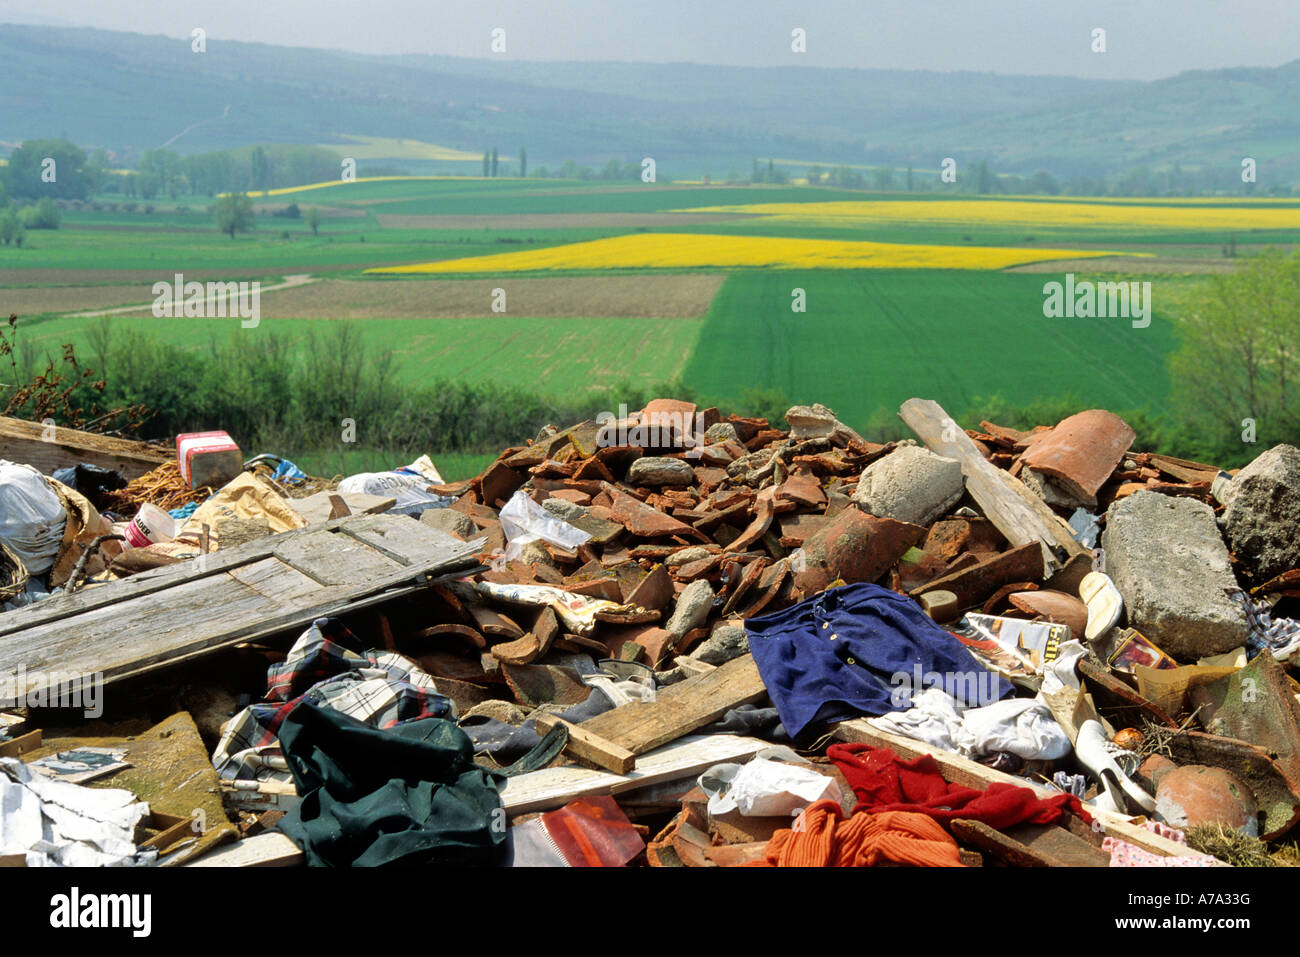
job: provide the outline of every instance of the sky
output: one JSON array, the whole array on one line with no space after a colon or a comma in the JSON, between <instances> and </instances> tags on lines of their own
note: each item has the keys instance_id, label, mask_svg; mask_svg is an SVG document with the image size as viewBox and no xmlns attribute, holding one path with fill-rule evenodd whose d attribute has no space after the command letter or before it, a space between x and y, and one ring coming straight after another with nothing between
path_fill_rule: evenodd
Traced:
<instances>
[{"instance_id":1,"label":"sky","mask_svg":"<svg viewBox=\"0 0 1300 957\"><path fill-rule=\"evenodd\" d=\"M1300 58L1300 0L890 0L804 0L473 0L366 0L73 0L0 0L0 22L81 26L187 38L196 26L206 29L207 37L378 54L422 53L489 58L493 29L505 29L506 57L525 60L690 62L742 66L804 66L982 72L1151 80L1190 70L1245 66L1272 67ZM791 51L791 30L806 30L806 53ZM1105 30L1105 52L1094 52L1093 30Z\"/></svg>"}]
</instances>

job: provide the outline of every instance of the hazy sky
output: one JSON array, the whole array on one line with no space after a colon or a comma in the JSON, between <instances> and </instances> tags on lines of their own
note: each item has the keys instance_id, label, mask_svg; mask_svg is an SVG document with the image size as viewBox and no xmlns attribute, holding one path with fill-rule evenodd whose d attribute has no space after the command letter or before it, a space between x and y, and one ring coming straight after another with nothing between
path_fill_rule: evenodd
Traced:
<instances>
[{"instance_id":1,"label":"hazy sky","mask_svg":"<svg viewBox=\"0 0 1300 957\"><path fill-rule=\"evenodd\" d=\"M865 0L623 0L395 0L111 0L0 0L0 21L93 27L185 37L198 25L214 38L381 53L427 53L486 58L493 27L506 29L507 57L530 60L639 60L757 66L783 65L979 71L1152 79L1191 69L1278 65L1300 57L1300 0L892 0L888 4ZM807 53L798 56L789 49L792 28L807 30ZM1106 29L1106 53L1092 53L1092 30Z\"/></svg>"}]
</instances>

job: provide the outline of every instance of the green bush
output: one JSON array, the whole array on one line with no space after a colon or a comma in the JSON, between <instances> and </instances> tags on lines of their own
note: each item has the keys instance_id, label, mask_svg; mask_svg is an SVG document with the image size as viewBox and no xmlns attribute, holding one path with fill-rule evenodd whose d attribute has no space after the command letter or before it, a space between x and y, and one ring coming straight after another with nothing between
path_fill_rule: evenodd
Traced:
<instances>
[{"instance_id":1,"label":"green bush","mask_svg":"<svg viewBox=\"0 0 1300 957\"><path fill-rule=\"evenodd\" d=\"M25 228L34 230L45 229L58 229L61 221L61 213L51 198L45 197L38 201L35 205L24 207L20 214L22 224Z\"/></svg>"}]
</instances>

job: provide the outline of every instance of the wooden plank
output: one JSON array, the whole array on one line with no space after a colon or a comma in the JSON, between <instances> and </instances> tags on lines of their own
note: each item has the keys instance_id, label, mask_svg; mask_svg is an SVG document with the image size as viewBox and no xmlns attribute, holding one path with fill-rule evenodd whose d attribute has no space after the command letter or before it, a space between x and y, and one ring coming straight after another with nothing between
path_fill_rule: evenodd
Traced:
<instances>
[{"instance_id":1,"label":"wooden plank","mask_svg":"<svg viewBox=\"0 0 1300 957\"><path fill-rule=\"evenodd\" d=\"M1017 867L1063 867L1068 866L1065 862L1049 854L1036 850L977 820L967 819L951 820L949 826L954 836L961 842L973 845L991 856Z\"/></svg>"},{"instance_id":2,"label":"wooden plank","mask_svg":"<svg viewBox=\"0 0 1300 957\"><path fill-rule=\"evenodd\" d=\"M1005 835L1031 850L1060 861L1066 866L1079 867L1109 867L1110 855L1097 844L1092 843L1058 824L1044 825L1024 823L1006 829ZM1072 816L1071 819L1081 827L1086 828L1081 820Z\"/></svg>"},{"instance_id":3,"label":"wooden plank","mask_svg":"<svg viewBox=\"0 0 1300 957\"><path fill-rule=\"evenodd\" d=\"M274 558L288 565L324 586L334 586L368 577L382 576L396 568L406 567L352 537L323 531L313 535L295 538L276 548L273 553Z\"/></svg>"},{"instance_id":4,"label":"wooden plank","mask_svg":"<svg viewBox=\"0 0 1300 957\"><path fill-rule=\"evenodd\" d=\"M637 791L669 781L693 778L714 765L723 762L742 762L771 746L768 741L737 735L697 735L685 737L638 758L637 767L626 775L574 766L548 768L509 778L502 794L503 805L510 816L561 807L578 797L601 795L615 796Z\"/></svg>"},{"instance_id":5,"label":"wooden plank","mask_svg":"<svg viewBox=\"0 0 1300 957\"><path fill-rule=\"evenodd\" d=\"M48 428L40 423L0 416L0 458L31 465L47 475L57 469L87 462L121 472L129 481L175 459L173 455L151 448L142 442L91 433L59 426Z\"/></svg>"},{"instance_id":6,"label":"wooden plank","mask_svg":"<svg viewBox=\"0 0 1300 957\"><path fill-rule=\"evenodd\" d=\"M635 755L643 754L714 721L736 706L754 701L767 692L751 654L730 661L708 673L680 682L660 691L655 702L633 702L589 719L581 725L585 732L625 749ZM543 716L537 720L538 731L543 734L559 720L552 716Z\"/></svg>"},{"instance_id":7,"label":"wooden plank","mask_svg":"<svg viewBox=\"0 0 1300 957\"><path fill-rule=\"evenodd\" d=\"M315 524L327 521L332 518L332 499L339 496L353 515L376 514L388 511L396 504L396 498L359 493L318 492L300 499L290 500L290 504L308 523Z\"/></svg>"},{"instance_id":8,"label":"wooden plank","mask_svg":"<svg viewBox=\"0 0 1300 957\"><path fill-rule=\"evenodd\" d=\"M4 742L0 742L0 758L15 758L40 748L42 743L42 732L40 728Z\"/></svg>"},{"instance_id":9,"label":"wooden plank","mask_svg":"<svg viewBox=\"0 0 1300 957\"><path fill-rule=\"evenodd\" d=\"M267 557L287 542L363 520L354 516L256 539L217 552L201 560L184 561L137 574L120 581L87 587L73 595L58 595L0 615L0 638L28 629L36 625L59 620L93 609L120 604L127 599L160 591L197 578L218 575L241 565L251 564ZM467 555L482 548L486 540L481 538L464 544L474 547L460 550ZM396 522L402 516L380 516Z\"/></svg>"},{"instance_id":10,"label":"wooden plank","mask_svg":"<svg viewBox=\"0 0 1300 957\"><path fill-rule=\"evenodd\" d=\"M474 543L444 542L405 566L379 553L356 538L318 526L308 536L288 532L272 554L250 563L240 561L215 574L200 571L187 578L170 577L166 588L132 589L130 579L98 588L109 598L120 592L123 600L100 602L10 633L8 640L0 641L0 673L26 673L27 694L67 672L72 662L81 675L101 674L106 682L197 656L226 645L267 635L350 609L362 607L429 585L428 577L474 565ZM435 532L405 517L384 515L340 520L361 523L384 522ZM292 566L276 557L282 547ZM339 555L351 562L345 575Z\"/></svg>"},{"instance_id":11,"label":"wooden plank","mask_svg":"<svg viewBox=\"0 0 1300 957\"><path fill-rule=\"evenodd\" d=\"M635 767L636 759L632 752L589 731L583 727L557 718L553 721L548 721L546 729L538 728L544 733L555 725L562 725L568 728L568 743L565 750L573 756L587 761L618 774L626 774Z\"/></svg>"},{"instance_id":12,"label":"wooden plank","mask_svg":"<svg viewBox=\"0 0 1300 957\"><path fill-rule=\"evenodd\" d=\"M913 398L902 404L899 416L932 452L960 461L967 489L989 519L1012 545L1019 546L1035 541L1041 544L1048 573L1055 572L1067 558L1085 551L1072 536L1068 525L1018 480L986 460L967 434L958 427L939 404L931 400Z\"/></svg>"},{"instance_id":13,"label":"wooden plank","mask_svg":"<svg viewBox=\"0 0 1300 957\"><path fill-rule=\"evenodd\" d=\"M208 853L180 866L187 867L279 867L298 866L303 863L305 855L289 838L280 832L270 831L240 841Z\"/></svg>"},{"instance_id":14,"label":"wooden plank","mask_svg":"<svg viewBox=\"0 0 1300 957\"><path fill-rule=\"evenodd\" d=\"M909 759L926 753L934 757L945 779L951 782L981 789L997 781L1030 788L1043 797L1051 797L1061 793L1054 789L990 768L951 752L936 748L923 742L879 730L860 718L838 723L834 736L843 741L868 744L874 747L888 747L902 758ZM1121 814L1089 807L1087 811L1104 825L1108 834L1162 856L1185 856L1197 854L1193 849L1159 836L1131 822Z\"/></svg>"}]
</instances>

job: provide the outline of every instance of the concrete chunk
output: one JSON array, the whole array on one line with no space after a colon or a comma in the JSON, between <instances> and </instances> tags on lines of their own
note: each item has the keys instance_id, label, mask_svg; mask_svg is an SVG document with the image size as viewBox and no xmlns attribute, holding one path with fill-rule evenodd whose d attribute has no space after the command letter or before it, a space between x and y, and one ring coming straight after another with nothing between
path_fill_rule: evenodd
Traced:
<instances>
[{"instance_id":1,"label":"concrete chunk","mask_svg":"<svg viewBox=\"0 0 1300 957\"><path fill-rule=\"evenodd\" d=\"M665 630L674 637L680 637L703 625L707 619L711 610L714 597L712 589L708 582L702 579L689 583L678 597L674 612L665 626Z\"/></svg>"},{"instance_id":2,"label":"concrete chunk","mask_svg":"<svg viewBox=\"0 0 1300 957\"><path fill-rule=\"evenodd\" d=\"M630 483L645 486L691 486L695 480L694 471L690 464L680 459L656 456L645 456L634 461L628 470L627 479Z\"/></svg>"},{"instance_id":3,"label":"concrete chunk","mask_svg":"<svg viewBox=\"0 0 1300 957\"><path fill-rule=\"evenodd\" d=\"M1300 478L1300 449L1283 443L1261 454L1235 476L1229 487L1227 508L1224 513L1224 527L1229 546L1250 575L1261 581L1300 566Z\"/></svg>"},{"instance_id":4,"label":"concrete chunk","mask_svg":"<svg viewBox=\"0 0 1300 957\"><path fill-rule=\"evenodd\" d=\"M1106 555L1106 571L1122 595L1128 615L1128 623L1169 654L1186 662L1244 645L1250 628L1241 608L1227 597L1225 590L1236 585L1225 546L1217 528L1211 508L1190 498L1177 498L1150 491L1140 491L1111 505L1101 543Z\"/></svg>"},{"instance_id":5,"label":"concrete chunk","mask_svg":"<svg viewBox=\"0 0 1300 957\"><path fill-rule=\"evenodd\" d=\"M861 476L853 499L871 514L917 525L926 525L942 515L959 500L964 490L964 481L960 463L917 446L902 446L868 466Z\"/></svg>"}]
</instances>

